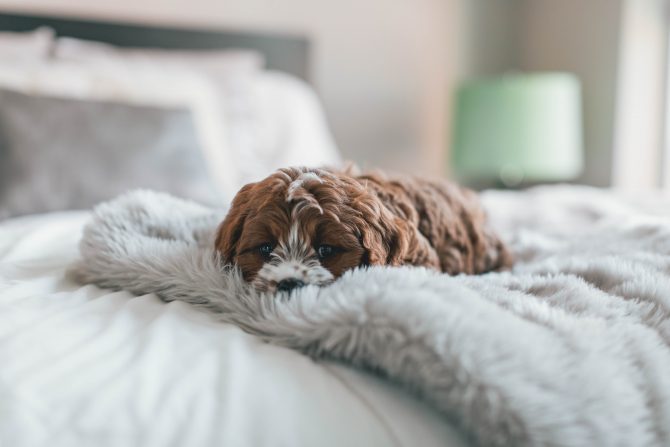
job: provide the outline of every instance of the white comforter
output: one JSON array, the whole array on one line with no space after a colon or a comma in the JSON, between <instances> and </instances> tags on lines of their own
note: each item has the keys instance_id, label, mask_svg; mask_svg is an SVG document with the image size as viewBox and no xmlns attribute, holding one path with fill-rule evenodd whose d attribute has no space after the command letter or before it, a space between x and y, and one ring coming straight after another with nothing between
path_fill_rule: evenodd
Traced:
<instances>
[{"instance_id":1,"label":"white comforter","mask_svg":"<svg viewBox=\"0 0 670 447\"><path fill-rule=\"evenodd\" d=\"M313 446L464 445L461 435L442 419L439 414L398 387L370 375L333 363L316 363L295 352L263 343L236 328L218 322L180 302L165 304L152 294L135 298L128 293L103 290L93 286L82 287L66 279L64 271L78 256L77 244L88 213L62 213L15 220L0 224L0 446L206 446L215 445L238 446Z\"/></svg>"}]
</instances>

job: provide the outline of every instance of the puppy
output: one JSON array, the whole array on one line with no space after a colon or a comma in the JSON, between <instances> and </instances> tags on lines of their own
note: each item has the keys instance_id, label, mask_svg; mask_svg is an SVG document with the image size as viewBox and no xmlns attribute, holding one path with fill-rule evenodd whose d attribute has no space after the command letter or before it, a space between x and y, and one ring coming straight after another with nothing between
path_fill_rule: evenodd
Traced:
<instances>
[{"instance_id":1,"label":"puppy","mask_svg":"<svg viewBox=\"0 0 670 447\"><path fill-rule=\"evenodd\" d=\"M237 265L246 280L261 291L284 292L309 284L320 285L329 284L348 270L358 267L376 265L398 266L403 265L425 266L453 275L461 273L476 274L505 268L511 264L511 258L504 244L488 226L485 214L475 193L452 183L431 181L407 177L391 179L380 173L357 175L350 171L303 168L288 168L279 170L262 181L244 186L235 197L228 215L219 227L216 239L216 249L224 262Z\"/></svg>"}]
</instances>

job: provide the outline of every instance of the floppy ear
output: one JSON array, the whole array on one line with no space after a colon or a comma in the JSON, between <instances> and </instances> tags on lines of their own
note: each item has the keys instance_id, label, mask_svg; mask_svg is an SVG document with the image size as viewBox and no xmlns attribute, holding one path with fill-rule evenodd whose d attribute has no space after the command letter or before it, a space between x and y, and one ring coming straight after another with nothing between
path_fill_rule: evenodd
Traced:
<instances>
[{"instance_id":1,"label":"floppy ear","mask_svg":"<svg viewBox=\"0 0 670 447\"><path fill-rule=\"evenodd\" d=\"M384 206L382 202L376 197L369 195L358 200L353 204L353 208L360 212L360 221L357 226L360 230L361 242L366 252L362 264L371 265L401 265L406 255L408 246L407 225Z\"/></svg>"},{"instance_id":2,"label":"floppy ear","mask_svg":"<svg viewBox=\"0 0 670 447\"><path fill-rule=\"evenodd\" d=\"M387 265L392 266L409 265L429 267L440 270L439 258L427 239L415 228L407 224L402 218L385 216L383 212L376 221L377 225L363 225L362 239L363 245L366 250L368 265Z\"/></svg>"},{"instance_id":3,"label":"floppy ear","mask_svg":"<svg viewBox=\"0 0 670 447\"><path fill-rule=\"evenodd\" d=\"M249 200L250 192L255 184L249 184L242 188L234 198L230 209L225 218L218 228L215 243L215 248L220 255L224 263L233 263L234 258L237 253L237 249L245 221L249 213Z\"/></svg>"}]
</instances>

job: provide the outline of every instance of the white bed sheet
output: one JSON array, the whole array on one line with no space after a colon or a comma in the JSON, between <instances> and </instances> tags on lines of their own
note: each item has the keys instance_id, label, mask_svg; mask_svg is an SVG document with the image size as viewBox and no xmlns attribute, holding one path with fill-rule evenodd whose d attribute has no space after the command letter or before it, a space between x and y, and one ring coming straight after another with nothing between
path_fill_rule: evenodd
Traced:
<instances>
[{"instance_id":1,"label":"white bed sheet","mask_svg":"<svg viewBox=\"0 0 670 447\"><path fill-rule=\"evenodd\" d=\"M298 353L263 343L232 326L222 324L180 302L165 304L153 295L134 297L125 292L112 292L91 286L82 287L65 278L65 268L78 257L77 243L88 214L75 212L30 217L0 223L0 446L206 446L340 446L345 445L376 446L466 446L463 437L441 415L400 388L377 377L333 363L317 363Z\"/></svg>"}]
</instances>

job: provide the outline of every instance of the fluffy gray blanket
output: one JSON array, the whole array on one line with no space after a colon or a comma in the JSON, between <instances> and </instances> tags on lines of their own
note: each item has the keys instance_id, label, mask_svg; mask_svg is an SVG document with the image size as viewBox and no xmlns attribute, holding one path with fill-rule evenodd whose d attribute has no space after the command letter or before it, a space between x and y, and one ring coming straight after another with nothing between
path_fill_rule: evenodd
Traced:
<instances>
[{"instance_id":1,"label":"fluffy gray blanket","mask_svg":"<svg viewBox=\"0 0 670 447\"><path fill-rule=\"evenodd\" d=\"M211 247L213 231L221 217L220 213L161 194L138 191L97 207L81 241L82 263L73 269L81 281L140 294L155 293L166 301L181 300L203 308L220 320L237 326L270 342L296 349L315 357L336 359L378 372L416 391L471 434L473 441L481 445L616 446L670 446L670 223L658 215L660 201L643 212L603 192L589 189L553 188L521 193L489 193L483 198L493 221L510 242L518 260L513 272L483 275L451 277L416 268L375 268L350 272L328 288L308 287L284 302L248 289L234 269L218 265Z\"/></svg>"}]
</instances>

